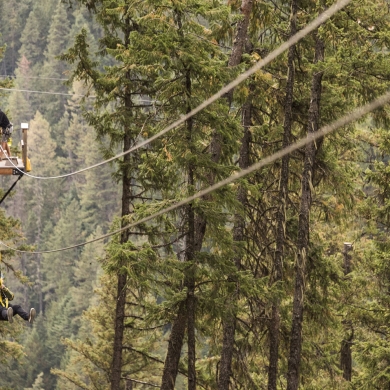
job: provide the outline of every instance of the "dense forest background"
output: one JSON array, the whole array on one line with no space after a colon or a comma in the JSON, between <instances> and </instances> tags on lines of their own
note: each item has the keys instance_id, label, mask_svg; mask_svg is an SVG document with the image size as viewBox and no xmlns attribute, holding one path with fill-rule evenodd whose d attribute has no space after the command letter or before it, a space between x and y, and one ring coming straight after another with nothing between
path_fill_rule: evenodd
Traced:
<instances>
[{"instance_id":1,"label":"dense forest background","mask_svg":"<svg viewBox=\"0 0 390 390\"><path fill-rule=\"evenodd\" d=\"M34 178L25 175L1 206L1 267L7 285L15 294L15 302L38 309L37 319L32 326L19 319L12 324L0 322L1 389L245 389L390 389L390 265L389 110L386 106L212 193L165 212L166 208L257 162L386 92L389 86L390 6L387 0L355 0L262 69L198 113L146 145L111 162L76 174L54 179L111 158L152 137L188 113L303 28L333 3L324 1L192 0L39 0L10 0L0 2L0 106L14 124L13 154L20 153L20 123L29 122L28 147ZM3 194L17 178L0 177ZM133 224L158 212L158 216L137 225Z\"/></svg>"}]
</instances>

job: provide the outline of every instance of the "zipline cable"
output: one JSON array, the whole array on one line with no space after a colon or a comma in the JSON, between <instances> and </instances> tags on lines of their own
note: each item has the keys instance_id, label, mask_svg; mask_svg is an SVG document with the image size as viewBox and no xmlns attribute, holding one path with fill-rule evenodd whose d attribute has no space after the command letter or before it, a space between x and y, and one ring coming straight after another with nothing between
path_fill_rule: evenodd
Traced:
<instances>
[{"instance_id":1,"label":"zipline cable","mask_svg":"<svg viewBox=\"0 0 390 390\"><path fill-rule=\"evenodd\" d=\"M69 79L65 78L48 77L34 76L24 76L6 75L0 75L0 77L5 78L9 77L10 78L15 78L15 79L19 77L21 79L34 79L47 80L51 80L66 81Z\"/></svg>"},{"instance_id":2,"label":"zipline cable","mask_svg":"<svg viewBox=\"0 0 390 390\"><path fill-rule=\"evenodd\" d=\"M41 91L24 89L0 87L0 90L8 91L13 92L21 92L34 93L52 95L61 95L75 97L87 98L91 98L96 99L96 95L86 95L78 94L66 93L47 91ZM137 102L147 102L152 103L153 101L145 99L137 99Z\"/></svg>"},{"instance_id":3,"label":"zipline cable","mask_svg":"<svg viewBox=\"0 0 390 390\"><path fill-rule=\"evenodd\" d=\"M0 90L9 91L13 92L13 91L17 92L36 93L52 95L59 95L77 97L84 97L97 98L94 96L89 96L78 94L63 93L59 92L42 91L30 90L24 89L10 88L6 88L0 87Z\"/></svg>"},{"instance_id":4,"label":"zipline cable","mask_svg":"<svg viewBox=\"0 0 390 390\"><path fill-rule=\"evenodd\" d=\"M188 113L182 116L177 120L155 135L123 152L109 159L82 169L66 174L46 177L33 175L23 172L25 176L37 179L46 180L63 178L78 174L103 165L115 160L139 149L147 145L173 129L177 127L202 110L223 96L270 62L318 27L353 0L339 0L293 36L269 54L263 59L259 60L256 64L246 71L241 74L235 79L209 98ZM11 162L15 169L20 170Z\"/></svg>"},{"instance_id":5,"label":"zipline cable","mask_svg":"<svg viewBox=\"0 0 390 390\"><path fill-rule=\"evenodd\" d=\"M5 247L18 253L39 254L52 253L64 251L77 248L112 236L151 220L176 209L227 185L252 173L257 170L310 143L358 119L376 109L390 102L390 91L370 103L355 109L350 113L342 117L330 124L323 127L314 133L311 133L296 142L273 154L263 159L247 168L236 173L225 179L220 181L209 187L166 208L141 219L135 222L129 224L122 228L83 243L78 244L58 249L42 251L24 251L11 247L0 241L0 245L6 246Z\"/></svg>"}]
</instances>

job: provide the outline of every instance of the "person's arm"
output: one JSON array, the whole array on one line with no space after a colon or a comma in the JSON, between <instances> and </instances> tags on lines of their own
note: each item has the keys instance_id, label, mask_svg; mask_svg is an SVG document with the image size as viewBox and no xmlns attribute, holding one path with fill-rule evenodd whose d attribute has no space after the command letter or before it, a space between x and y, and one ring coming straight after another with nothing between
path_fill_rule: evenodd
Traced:
<instances>
[{"instance_id":1,"label":"person's arm","mask_svg":"<svg viewBox=\"0 0 390 390\"><path fill-rule=\"evenodd\" d=\"M5 295L8 299L10 301L12 301L14 299L14 295L7 287L3 286L1 287L3 288L1 288Z\"/></svg>"}]
</instances>

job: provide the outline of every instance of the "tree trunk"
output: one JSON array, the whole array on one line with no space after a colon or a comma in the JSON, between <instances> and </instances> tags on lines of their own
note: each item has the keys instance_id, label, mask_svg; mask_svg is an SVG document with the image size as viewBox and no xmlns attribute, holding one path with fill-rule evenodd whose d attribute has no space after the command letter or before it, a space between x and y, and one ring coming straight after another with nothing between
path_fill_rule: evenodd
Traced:
<instances>
[{"instance_id":1,"label":"tree trunk","mask_svg":"<svg viewBox=\"0 0 390 390\"><path fill-rule=\"evenodd\" d=\"M171 332L168 343L168 348L166 358L164 364L162 380L160 390L171 390L175 388L175 383L178 371L179 362L182 348L183 342L186 326L186 317L187 319L186 308L187 308L186 301L182 301L179 306L178 312L174 322L172 326Z\"/></svg>"},{"instance_id":2,"label":"tree trunk","mask_svg":"<svg viewBox=\"0 0 390 390\"><path fill-rule=\"evenodd\" d=\"M194 318L191 314L191 319L187 313L188 307L195 309L195 298L192 287L193 285L191 279L186 276L184 283L188 291L186 300L180 304L177 316L173 324L169 340L168 349L164 365L161 388L161 390L173 390L175 386L183 340L185 332L186 323L194 327ZM194 218L194 224L193 257L201 250L206 229L207 221L205 216L197 214ZM214 133L210 146L210 153L212 162L218 162L221 154L221 142L219 134ZM211 185L215 182L215 174L211 171L208 176L208 184ZM207 195L201 198L206 201L210 201L212 195ZM195 332L192 337L191 343L188 348L195 342ZM189 365L189 370L195 369L194 361L192 368ZM189 358L194 359L194 351ZM195 382L194 387L197 383L191 379L191 383ZM187 243L187 252L189 247ZM194 377L195 373L190 375ZM189 382L190 385L190 377Z\"/></svg>"},{"instance_id":3,"label":"tree trunk","mask_svg":"<svg viewBox=\"0 0 390 390\"><path fill-rule=\"evenodd\" d=\"M166 360L164 364L164 369L162 381L161 390L174 389L185 331L187 325L188 368L188 390L196 390L196 348L195 325L196 302L195 291L195 279L194 275L195 269L195 264L187 268L185 275L184 285L187 289L187 293L186 300L181 303L179 307L179 311L172 327ZM196 223L195 214L191 205L188 206L188 223L189 229L187 237L186 250L186 261L193 261L195 258L195 253L200 251L203 241L206 225L206 221L202 219L201 223Z\"/></svg>"},{"instance_id":4,"label":"tree trunk","mask_svg":"<svg viewBox=\"0 0 390 390\"><path fill-rule=\"evenodd\" d=\"M133 390L133 382L130 380L126 380L126 390Z\"/></svg>"},{"instance_id":5,"label":"tree trunk","mask_svg":"<svg viewBox=\"0 0 390 390\"><path fill-rule=\"evenodd\" d=\"M39 313L42 314L44 313L44 304L42 288L42 276L41 271L42 255L39 253L37 263L37 271L36 269L37 275L38 294L39 304ZM40 247L41 236L42 228L42 205L40 201L36 209L37 220L37 231L36 244L39 249ZM42 185L39 183L37 187L36 195L42 196Z\"/></svg>"},{"instance_id":6,"label":"tree trunk","mask_svg":"<svg viewBox=\"0 0 390 390\"><path fill-rule=\"evenodd\" d=\"M196 300L195 293L195 263L187 268L184 277L184 286L187 290L186 300L180 304L178 313L171 330L166 359L164 365L161 390L173 390L175 385L186 326L187 326L188 366L188 390L196 390L196 348L195 325ZM188 230L186 238L185 261L191 262L195 260L195 253L201 250L205 229L205 220L198 226L192 204L189 204L186 209L187 228ZM186 120L187 136L187 140L192 153L194 153L192 145L193 117ZM187 182L189 188L193 188L194 184L194 176L195 166L191 162L188 167L188 175ZM189 98L191 95L191 82L190 73L187 71L186 80L186 93ZM189 106L187 106L187 114L193 109ZM179 12L177 18L179 25L181 25Z\"/></svg>"},{"instance_id":7,"label":"tree trunk","mask_svg":"<svg viewBox=\"0 0 390 390\"><path fill-rule=\"evenodd\" d=\"M285 236L286 216L288 196L289 164L289 155L285 155L282 159L279 187L278 204L279 206L276 215L276 239L274 265L272 283L277 283L281 281L283 277L283 265ZM280 312L280 300L276 299L272 306L271 317L269 325L269 358L268 381L268 390L276 390L277 385L279 350ZM295 73L294 60L296 47L294 45L289 48L288 55L288 71L284 109L285 114L284 123L283 148L287 147L290 143L292 124L292 108L294 87ZM297 14L297 0L292 0L291 6L290 29L290 37L296 34L297 30L296 20Z\"/></svg>"},{"instance_id":8,"label":"tree trunk","mask_svg":"<svg viewBox=\"0 0 390 390\"><path fill-rule=\"evenodd\" d=\"M299 385L299 375L301 359L302 341L302 332L304 301L304 296L306 285L306 263L309 246L310 211L312 200L312 195L311 191L312 185L313 170L316 153L316 143L310 143L306 145L305 156L301 185L301 201L299 213L297 250L297 258L295 266L295 280L290 348L288 363L287 384L287 390L297 390ZM311 97L309 110L308 127L308 134L316 132L319 127L320 103L323 72L318 72L313 75L311 91ZM324 56L324 44L315 31L315 62L323 61Z\"/></svg>"},{"instance_id":9,"label":"tree trunk","mask_svg":"<svg viewBox=\"0 0 390 390\"><path fill-rule=\"evenodd\" d=\"M341 368L343 371L343 377L345 380L350 382L352 378L352 357L351 346L353 338L353 331L352 326L350 321L345 322L345 328L350 328L351 332L350 336L349 337L342 340L340 358L340 364Z\"/></svg>"},{"instance_id":10,"label":"tree trunk","mask_svg":"<svg viewBox=\"0 0 390 390\"><path fill-rule=\"evenodd\" d=\"M240 9L243 16L243 19L240 20L237 25L237 29L230 57L229 56L228 66L233 67L238 65L241 61L242 54L243 54L248 37L248 28L253 4L253 0L242 0ZM233 95L233 90L230 90L227 95L230 104L231 106Z\"/></svg>"},{"instance_id":11,"label":"tree trunk","mask_svg":"<svg viewBox=\"0 0 390 390\"><path fill-rule=\"evenodd\" d=\"M228 305L226 309L226 315L222 323L223 329L223 343L219 367L218 390L228 390L232 371L231 368L233 356L236 324L236 312L235 307L239 292L237 286L234 295L230 297ZM242 120L244 128L244 134L241 143L239 165L241 169L246 169L249 165L250 132L249 128L251 124L251 103L246 103L242 108ZM233 230L233 240L236 242L244 242L245 219L242 215L237 213L235 219ZM240 204L245 204L246 200L246 191L240 186L237 193L237 199ZM236 267L239 270L241 266L241 255L234 259ZM228 282L236 282L235 278L229 277Z\"/></svg>"},{"instance_id":12,"label":"tree trunk","mask_svg":"<svg viewBox=\"0 0 390 390\"><path fill-rule=\"evenodd\" d=\"M194 274L195 266L193 265L188 269L187 288L187 317L188 359L188 390L196 390L196 348L195 325L196 299L195 296L195 279Z\"/></svg>"},{"instance_id":13,"label":"tree trunk","mask_svg":"<svg viewBox=\"0 0 390 390\"><path fill-rule=\"evenodd\" d=\"M38 255L37 266L37 278L38 286L39 292L38 290L39 302L39 313L42 314L43 314L44 309L43 298L42 285L41 266L41 254Z\"/></svg>"},{"instance_id":14,"label":"tree trunk","mask_svg":"<svg viewBox=\"0 0 390 390\"><path fill-rule=\"evenodd\" d=\"M223 342L219 366L218 387L219 390L228 390L232 371L231 367L233 358L236 323L235 305L238 298L238 286L234 296L229 298L229 303L226 311L226 315L222 322L223 330ZM228 65L232 67L239 64L248 38L248 28L253 4L253 0L243 0L240 8L243 15L243 19L238 24L231 55L229 59ZM251 103L247 102L242 108L242 121L244 132L241 143L239 166L242 170L249 166L250 133L249 129L251 122ZM242 242L244 238L245 219L241 214L237 213L235 219L233 230L233 240L236 242ZM239 187L237 194L237 199L240 204L244 204L246 200L246 194L243 188ZM237 269L240 269L241 257L237 257L234 259ZM228 94L230 105L233 97L233 89ZM229 277L228 282L234 282L233 278Z\"/></svg>"},{"instance_id":15,"label":"tree trunk","mask_svg":"<svg viewBox=\"0 0 390 390\"><path fill-rule=\"evenodd\" d=\"M196 348L195 325L196 297L195 299L195 273L196 265L192 264L186 271L185 282L187 289L187 297L186 301L187 307L187 335L188 357L188 390L196 390ZM188 211L188 231L186 247L186 261L191 262L195 261L195 213L192 204L189 204L187 209ZM193 163L190 162L188 172L188 184L189 188L194 188L194 172L195 168ZM192 148L193 118L189 118L187 122L188 134L188 139L191 150ZM188 73L187 78L187 91L191 93L191 81ZM192 107L188 107L188 111L189 113Z\"/></svg>"},{"instance_id":16,"label":"tree trunk","mask_svg":"<svg viewBox=\"0 0 390 390\"><path fill-rule=\"evenodd\" d=\"M113 348L113 353L111 369L111 390L116 390L120 389L122 361L122 351L124 328L126 297L127 274L119 273L117 277L117 293L115 313L115 328ZM124 157L124 167L122 190L122 211L121 216L124 217L130 213L131 185L131 181L129 173L130 155L127 153ZM126 133L123 150L126 151L131 147L131 137ZM120 243L123 244L127 242L129 237L128 231L122 231ZM122 227L127 223L122 222Z\"/></svg>"},{"instance_id":17,"label":"tree trunk","mask_svg":"<svg viewBox=\"0 0 390 390\"><path fill-rule=\"evenodd\" d=\"M343 371L343 378L347 381L351 381L352 377L352 357L351 346L354 335L352 321L348 320L343 321L345 332L351 332L347 338L343 339L341 344L340 363L341 368ZM344 276L348 275L351 271L351 257L349 253L353 248L351 243L345 242L343 254L344 258L344 262L343 266L344 270Z\"/></svg>"},{"instance_id":18,"label":"tree trunk","mask_svg":"<svg viewBox=\"0 0 390 390\"><path fill-rule=\"evenodd\" d=\"M111 375L110 379L111 385L111 390L119 390L121 385L122 353L124 330L124 326L126 299L126 293L127 275L120 270L124 264L124 260L118 268L119 272L117 276L117 293L115 313L113 352L111 368ZM122 203L121 218L122 216L121 228L128 224L124 221L124 217L130 214L131 208L132 193L131 180L131 157L128 153L123 156L122 191ZM130 128L125 128L124 134L123 151L129 150L133 140ZM121 234L120 244L125 244L129 238L129 232L125 229ZM130 111L132 106L131 94L128 94L125 98L124 106ZM130 31L128 31L125 41L126 47L129 43L129 37Z\"/></svg>"}]
</instances>

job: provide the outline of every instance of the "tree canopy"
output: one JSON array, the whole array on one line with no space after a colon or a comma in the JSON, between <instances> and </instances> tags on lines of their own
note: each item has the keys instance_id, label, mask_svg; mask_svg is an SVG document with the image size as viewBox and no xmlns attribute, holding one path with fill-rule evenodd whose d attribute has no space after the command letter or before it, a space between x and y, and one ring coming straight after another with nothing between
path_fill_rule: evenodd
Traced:
<instances>
[{"instance_id":1,"label":"tree canopy","mask_svg":"<svg viewBox=\"0 0 390 390\"><path fill-rule=\"evenodd\" d=\"M388 109L387 105L205 196L200 192L286 147L388 91L390 70L387 59L390 41L390 19L386 1L355 0L279 56L218 99L190 117L189 113L279 46L333 4L328 2L230 0L142 0L45 0L40 2L12 0L0 5L2 58L1 105L18 130L18 122L29 122L28 147L34 177L24 176L0 209L2 267L8 285L24 307L36 307L39 314L33 326L0 322L0 343L4 367L2 388L23 389L220 389L382 389L390 386L390 363L388 358L389 220L389 164ZM13 177L0 177L3 194L12 185ZM14 132L13 153L20 153L20 132ZM163 211L195 194L194 198L180 207ZM181 124L167 131L168 126L182 118ZM156 139L127 152L152 137Z\"/></svg>"}]
</instances>

